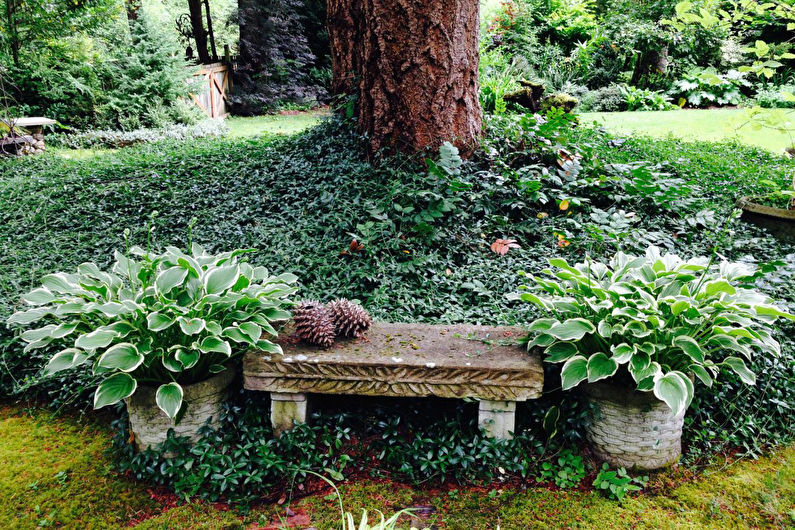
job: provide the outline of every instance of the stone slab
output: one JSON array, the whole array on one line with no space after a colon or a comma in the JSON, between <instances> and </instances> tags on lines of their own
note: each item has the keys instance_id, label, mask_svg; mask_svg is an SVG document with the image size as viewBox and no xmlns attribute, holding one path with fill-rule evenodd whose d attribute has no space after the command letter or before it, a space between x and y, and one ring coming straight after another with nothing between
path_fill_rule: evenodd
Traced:
<instances>
[{"instance_id":1,"label":"stone slab","mask_svg":"<svg viewBox=\"0 0 795 530\"><path fill-rule=\"evenodd\" d=\"M525 333L519 328L478 326L375 323L363 339L338 340L332 348L323 349L295 341L289 336L281 341L285 355L273 355L258 351L247 352L243 363L244 385L246 389L283 393L308 393L406 397L435 396L449 398L474 398L495 401L523 401L540 397L543 384L543 370L539 356L518 345L518 341Z\"/></svg>"},{"instance_id":2,"label":"stone slab","mask_svg":"<svg viewBox=\"0 0 795 530\"><path fill-rule=\"evenodd\" d=\"M18 127L26 128L33 127L41 127L47 125L52 125L56 123L56 120L43 117L25 117L12 120L14 125Z\"/></svg>"}]
</instances>

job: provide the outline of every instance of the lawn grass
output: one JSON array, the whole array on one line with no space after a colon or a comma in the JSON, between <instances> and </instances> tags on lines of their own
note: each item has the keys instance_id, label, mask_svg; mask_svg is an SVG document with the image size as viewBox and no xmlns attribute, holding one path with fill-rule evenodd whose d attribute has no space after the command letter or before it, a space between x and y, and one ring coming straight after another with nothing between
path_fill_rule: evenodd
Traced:
<instances>
[{"instance_id":1,"label":"lawn grass","mask_svg":"<svg viewBox=\"0 0 795 530\"><path fill-rule=\"evenodd\" d=\"M616 112L582 113L582 120L584 124L598 123L612 133L620 135L642 135L657 138L673 137L687 140L708 141L712 142L730 140L734 140L747 145L758 147L777 153L782 153L785 148L792 145L792 140L788 135L770 130L754 130L749 126L739 128L745 121L745 109L713 109L709 110L690 110L647 112ZM795 111L791 120L795 125ZM767 114L777 110L765 110Z\"/></svg>"},{"instance_id":2,"label":"lawn grass","mask_svg":"<svg viewBox=\"0 0 795 530\"><path fill-rule=\"evenodd\" d=\"M795 448L787 448L755 461L746 461L708 469L698 480L675 487L667 486L688 476L684 470L670 470L651 477L652 492L616 503L593 492L537 488L523 489L494 486L460 489L452 485L430 489L417 489L387 481L353 480L340 485L346 509L359 517L363 508L369 510L371 522L376 509L389 514L414 505L432 506L435 512L423 523L449 529L483 529L500 527L505 530L531 528L725 528L763 527L786 528L795 523ZM290 503L292 517L287 517L284 505L264 504L243 515L225 505L194 502L180 505L171 495L155 492L112 471L112 463L103 451L110 443L110 433L99 418L55 417L49 412L4 403L0 409L0 528L33 528L39 526L58 526L68 528L112 528L126 526L149 529L172 528L241 528L278 521L280 513L285 520L321 529L339 528L338 500L330 490Z\"/></svg>"},{"instance_id":3,"label":"lawn grass","mask_svg":"<svg viewBox=\"0 0 795 530\"><path fill-rule=\"evenodd\" d=\"M256 136L264 134L294 134L302 131L318 123L322 117L329 112L323 110L315 110L317 111L289 113L248 117L242 117L236 116L228 118L226 122L229 129L228 138L240 138Z\"/></svg>"}]
</instances>

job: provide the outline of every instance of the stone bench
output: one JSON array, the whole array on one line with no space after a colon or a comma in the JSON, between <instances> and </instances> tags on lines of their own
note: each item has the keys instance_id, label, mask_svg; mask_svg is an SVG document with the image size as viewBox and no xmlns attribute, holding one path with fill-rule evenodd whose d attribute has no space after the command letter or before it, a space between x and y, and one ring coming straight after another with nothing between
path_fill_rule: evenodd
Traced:
<instances>
[{"instance_id":1,"label":"stone bench","mask_svg":"<svg viewBox=\"0 0 795 530\"><path fill-rule=\"evenodd\" d=\"M45 150L43 127L49 125L56 124L55 120L43 117L29 117L25 118L20 118L4 121L7 126L26 130L30 134L18 135L10 135L6 137L0 138L0 154L14 154L21 155L41 153Z\"/></svg>"},{"instance_id":2,"label":"stone bench","mask_svg":"<svg viewBox=\"0 0 795 530\"><path fill-rule=\"evenodd\" d=\"M297 342L289 337L281 342L285 355L275 355L253 350L245 355L243 363L244 385L246 389L271 392L271 417L274 433L278 435L307 419L308 394L335 394L368 396L470 398L479 400L479 423L491 437L509 438L514 429L516 402L539 398L543 384L543 369L538 355L529 353L516 343L523 333L519 328L458 325L435 325L375 323L363 339L337 340L334 346L326 350Z\"/></svg>"}]
</instances>

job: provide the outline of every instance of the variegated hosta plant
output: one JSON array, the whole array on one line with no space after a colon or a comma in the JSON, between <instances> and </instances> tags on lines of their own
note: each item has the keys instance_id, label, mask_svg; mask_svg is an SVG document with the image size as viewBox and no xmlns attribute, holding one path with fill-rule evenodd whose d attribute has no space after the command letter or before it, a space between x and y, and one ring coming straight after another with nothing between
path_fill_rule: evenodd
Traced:
<instances>
[{"instance_id":1,"label":"variegated hosta plant","mask_svg":"<svg viewBox=\"0 0 795 530\"><path fill-rule=\"evenodd\" d=\"M226 369L232 360L251 346L270 352L281 352L280 347L264 337L276 337L274 322L289 319L290 296L295 290L296 277L290 273L272 277L263 267L255 267L239 258L252 250L239 250L213 255L194 244L190 254L168 246L164 253L155 255L133 246L127 255L117 252L112 270L107 273L91 262L80 265L75 273L56 273L45 276L41 286L21 297L32 308L12 314L7 323L14 326L40 326L21 333L27 351L54 344L66 347L51 357L43 372L47 375L92 362L93 372L105 376L93 395L95 409L114 404L132 395L139 384L157 386L156 403L170 418L178 420L183 406L183 385L202 381Z\"/></svg>"},{"instance_id":2,"label":"variegated hosta plant","mask_svg":"<svg viewBox=\"0 0 795 530\"><path fill-rule=\"evenodd\" d=\"M687 408L693 396L693 380L697 379L710 387L722 368L734 371L745 384L755 384L755 375L746 364L755 354L778 355L781 347L771 334L770 326L778 317L795 318L775 305L770 298L749 286L754 269L744 264L725 262L713 266L706 258L686 260L671 254L662 255L657 247L651 247L640 257L618 253L607 264L590 260L571 266L563 259L549 260L554 269L543 270L545 278L533 277L533 284L514 296L537 305L550 316L532 322L528 348L543 347L546 362L562 363L562 389L570 389L585 381L592 383L610 378L614 383L630 385L640 391L651 391L677 414Z\"/></svg>"}]
</instances>

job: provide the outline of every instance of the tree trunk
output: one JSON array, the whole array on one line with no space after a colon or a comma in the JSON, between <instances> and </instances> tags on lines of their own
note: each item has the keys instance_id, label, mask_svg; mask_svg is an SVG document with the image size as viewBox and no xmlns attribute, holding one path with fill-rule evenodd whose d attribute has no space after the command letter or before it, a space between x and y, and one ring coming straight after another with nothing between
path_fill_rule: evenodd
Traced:
<instances>
[{"instance_id":1,"label":"tree trunk","mask_svg":"<svg viewBox=\"0 0 795 530\"><path fill-rule=\"evenodd\" d=\"M191 23L193 36L196 44L196 50L200 63L207 64L211 62L207 44L207 33L204 28L202 10L202 0L188 0L189 12Z\"/></svg>"},{"instance_id":2,"label":"tree trunk","mask_svg":"<svg viewBox=\"0 0 795 530\"><path fill-rule=\"evenodd\" d=\"M479 0L328 0L328 19L333 71L333 91L337 94L351 94L357 97L359 128L368 136L370 152L374 155L383 149L409 151L438 147L444 141L453 141L466 155L476 146L481 132L481 110L478 97L478 54Z\"/></svg>"},{"instance_id":3,"label":"tree trunk","mask_svg":"<svg viewBox=\"0 0 795 530\"><path fill-rule=\"evenodd\" d=\"M8 27L9 43L14 66L19 67L20 60L19 53L21 47L16 18L16 12L18 7L17 0L5 0L6 15Z\"/></svg>"}]
</instances>

